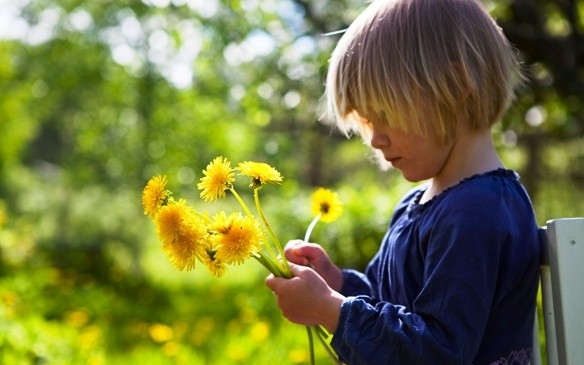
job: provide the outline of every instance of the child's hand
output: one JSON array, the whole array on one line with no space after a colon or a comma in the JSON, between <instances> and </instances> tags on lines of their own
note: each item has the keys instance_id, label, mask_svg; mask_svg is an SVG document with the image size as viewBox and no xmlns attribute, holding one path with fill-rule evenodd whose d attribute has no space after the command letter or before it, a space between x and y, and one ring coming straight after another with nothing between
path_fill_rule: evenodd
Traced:
<instances>
[{"instance_id":1,"label":"child's hand","mask_svg":"<svg viewBox=\"0 0 584 365\"><path fill-rule=\"evenodd\" d=\"M273 291L277 298L278 305L287 319L297 324L313 326L318 325L322 325L329 331L334 332L338 324L341 305L345 298L340 294L329 287L322 277L319 276L315 271L308 267L291 264L290 267L292 271L293 277L289 279L278 277L271 274L266 278L266 285Z\"/></svg>"},{"instance_id":2,"label":"child's hand","mask_svg":"<svg viewBox=\"0 0 584 365\"><path fill-rule=\"evenodd\" d=\"M320 245L299 240L292 240L287 243L284 251L287 261L304 266L308 266L315 270L326 282L332 289L338 292L341 290L343 281L342 271L332 262L324 249Z\"/></svg>"}]
</instances>

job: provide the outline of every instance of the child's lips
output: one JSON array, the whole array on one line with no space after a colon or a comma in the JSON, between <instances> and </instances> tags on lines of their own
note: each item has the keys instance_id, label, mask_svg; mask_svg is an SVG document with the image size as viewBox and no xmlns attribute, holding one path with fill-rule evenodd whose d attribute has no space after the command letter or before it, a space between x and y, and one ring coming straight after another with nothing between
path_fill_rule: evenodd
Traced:
<instances>
[{"instance_id":1,"label":"child's lips","mask_svg":"<svg viewBox=\"0 0 584 365\"><path fill-rule=\"evenodd\" d=\"M401 157L389 157L391 158L386 158L386 160L390 162L393 166L394 165L401 160Z\"/></svg>"}]
</instances>

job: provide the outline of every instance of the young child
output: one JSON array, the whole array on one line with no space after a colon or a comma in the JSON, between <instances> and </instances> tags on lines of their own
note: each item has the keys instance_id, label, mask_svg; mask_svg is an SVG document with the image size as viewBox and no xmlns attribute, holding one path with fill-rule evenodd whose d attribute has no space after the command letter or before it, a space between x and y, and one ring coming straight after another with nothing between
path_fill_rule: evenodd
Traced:
<instances>
[{"instance_id":1,"label":"young child","mask_svg":"<svg viewBox=\"0 0 584 365\"><path fill-rule=\"evenodd\" d=\"M490 128L503 116L521 79L518 62L513 50L500 29L477 0L375 0L348 28L332 54L326 84L327 105L339 128L348 134L355 131L410 182L426 181L405 195L396 207L387 232L376 255L363 273L338 268L319 245L300 241L289 241L285 251L294 275L290 280L269 276L265 282L275 294L284 316L293 322L304 325L322 325L333 333L332 346L346 364L460 364L464 365L505 364L523 365L530 363L540 255L536 222L530 201L515 172L505 169L494 148Z\"/></svg>"}]
</instances>

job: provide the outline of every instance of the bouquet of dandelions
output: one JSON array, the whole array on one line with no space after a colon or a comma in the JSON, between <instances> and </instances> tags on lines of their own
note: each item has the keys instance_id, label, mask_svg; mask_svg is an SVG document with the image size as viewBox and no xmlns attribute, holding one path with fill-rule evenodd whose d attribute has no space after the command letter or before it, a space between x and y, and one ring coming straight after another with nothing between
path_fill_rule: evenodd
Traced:
<instances>
[{"instance_id":1,"label":"bouquet of dandelions","mask_svg":"<svg viewBox=\"0 0 584 365\"><path fill-rule=\"evenodd\" d=\"M290 278L292 274L284 255L283 248L264 215L260 202L259 191L267 183L280 184L283 178L276 169L265 163L250 161L239 163L236 168L232 168L230 161L220 156L211 161L203 172L204 175L197 186L200 191L200 198L206 202L211 202L226 197L226 190L231 193L243 210L228 214L222 210L211 217L198 212L183 199L174 199L172 191L166 190L167 178L161 174L149 180L142 192L142 203L145 215L153 220L163 250L174 267L181 271L193 270L197 261L203 263L215 277L220 277L225 273L228 265L238 265L250 258L255 259L275 276ZM308 241L311 233L318 221L329 222L336 220L342 213L343 207L336 193L320 187L312 196L312 204L311 209L315 216L308 228L304 240ZM319 326L307 326L311 364L315 364L313 335L322 343L326 351L337 364L341 364L328 342L330 335L325 329ZM237 174L251 178L249 186L253 191L255 209L259 217L255 217L233 185Z\"/></svg>"}]
</instances>

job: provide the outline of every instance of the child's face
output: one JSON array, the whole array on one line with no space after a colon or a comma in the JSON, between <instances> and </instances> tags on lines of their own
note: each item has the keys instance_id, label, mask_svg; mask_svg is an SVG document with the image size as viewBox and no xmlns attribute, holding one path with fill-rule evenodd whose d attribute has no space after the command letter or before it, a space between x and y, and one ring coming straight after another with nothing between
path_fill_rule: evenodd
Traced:
<instances>
[{"instance_id":1,"label":"child's face","mask_svg":"<svg viewBox=\"0 0 584 365\"><path fill-rule=\"evenodd\" d=\"M448 160L452 149L453 143L448 143L444 145L439 144L435 138L408 133L394 128L390 128L385 122L368 121L371 129L371 146L381 152L386 160L391 163L393 167L399 169L407 181L415 182L430 179L438 175Z\"/></svg>"}]
</instances>

